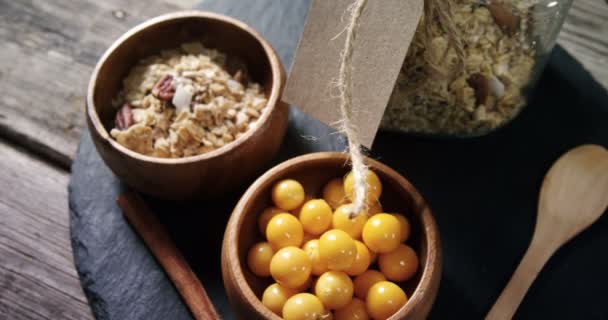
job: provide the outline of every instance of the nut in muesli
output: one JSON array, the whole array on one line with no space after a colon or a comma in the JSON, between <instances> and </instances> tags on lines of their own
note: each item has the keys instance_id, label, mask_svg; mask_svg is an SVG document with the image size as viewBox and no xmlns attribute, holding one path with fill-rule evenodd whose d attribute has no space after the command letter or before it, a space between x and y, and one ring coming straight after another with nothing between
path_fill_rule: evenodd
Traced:
<instances>
[{"instance_id":1,"label":"nut in muesli","mask_svg":"<svg viewBox=\"0 0 608 320\"><path fill-rule=\"evenodd\" d=\"M115 120L115 127L120 130L124 130L130 127L133 123L133 115L131 110L131 106L127 103L125 103L119 110L117 113Z\"/></svg>"},{"instance_id":2,"label":"nut in muesli","mask_svg":"<svg viewBox=\"0 0 608 320\"><path fill-rule=\"evenodd\" d=\"M485 105L488 96L489 90L489 86L487 78L483 74L475 73L470 76L467 80L468 85L474 90L475 94L475 100L477 106L481 105Z\"/></svg>"},{"instance_id":3,"label":"nut in muesli","mask_svg":"<svg viewBox=\"0 0 608 320\"><path fill-rule=\"evenodd\" d=\"M437 11L421 23L407 54L381 124L383 128L419 133L464 136L484 134L502 125L515 117L526 103L526 89L530 84L538 57L538 53L529 30L533 26L535 6L539 0L441 0L449 9L447 16L453 23L453 28L447 29L437 22L443 18ZM460 46L454 44L456 38Z\"/></svg>"},{"instance_id":4,"label":"nut in muesli","mask_svg":"<svg viewBox=\"0 0 608 320\"><path fill-rule=\"evenodd\" d=\"M221 147L232 142L254 126L265 110L268 101L260 84L248 80L247 71L243 69L236 71L233 77L226 69L227 57L219 51L206 48L199 42L185 43L178 49L164 51L160 54L143 59L134 67L123 81L123 89L115 100L117 107L122 106L117 112L115 120L115 128L111 130L111 136L120 144L130 149L143 154L157 157L170 158L184 157L205 153Z\"/></svg>"},{"instance_id":5,"label":"nut in muesli","mask_svg":"<svg viewBox=\"0 0 608 320\"><path fill-rule=\"evenodd\" d=\"M492 2L486 5L497 25L510 35L512 35L516 33L520 26L520 18L505 4L496 2Z\"/></svg>"},{"instance_id":6,"label":"nut in muesli","mask_svg":"<svg viewBox=\"0 0 608 320\"><path fill-rule=\"evenodd\" d=\"M152 95L157 98L164 101L171 101L175 94L176 89L173 85L173 76L167 74L157 81L152 90Z\"/></svg>"}]
</instances>

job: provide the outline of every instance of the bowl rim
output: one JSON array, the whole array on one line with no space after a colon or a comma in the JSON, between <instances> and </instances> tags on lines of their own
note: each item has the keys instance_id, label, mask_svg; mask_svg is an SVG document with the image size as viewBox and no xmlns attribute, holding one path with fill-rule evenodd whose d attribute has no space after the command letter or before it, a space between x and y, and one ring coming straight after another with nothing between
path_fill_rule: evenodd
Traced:
<instances>
[{"instance_id":1,"label":"bowl rim","mask_svg":"<svg viewBox=\"0 0 608 320\"><path fill-rule=\"evenodd\" d=\"M161 15L147 20L130 29L121 36L106 50L97 63L92 73L87 87L86 106L86 113L92 128L103 141L119 152L137 160L150 163L171 164L189 164L217 157L230 152L243 144L267 123L275 109L282 106L281 95L286 79L284 67L275 50L267 40L253 28L242 21L217 13L199 10L184 10ZM171 21L187 20L194 18L209 20L217 20L244 31L253 37L262 47L268 60L272 77L272 85L266 107L257 122L255 127L251 128L235 140L217 149L198 155L176 158L163 158L150 156L139 153L124 147L111 137L101 121L95 107L94 97L99 73L111 55L127 40L153 26Z\"/></svg>"},{"instance_id":2,"label":"bowl rim","mask_svg":"<svg viewBox=\"0 0 608 320\"><path fill-rule=\"evenodd\" d=\"M317 152L299 156L282 162L269 170L257 179L247 190L240 199L234 209L226 228L223 242L222 255L222 269L229 274L229 280L223 274L224 282L230 281L236 290L236 294L260 314L275 320L282 319L263 306L262 302L255 294L246 281L237 281L237 279L245 279L238 253L238 245L241 235L236 231L242 226L245 216L244 207L263 184L274 177L278 173L293 165L308 162L319 162L329 158L342 158L346 164L349 156L340 152ZM433 286L434 279L438 279L436 285L438 286L441 277L442 263L441 243L438 228L430 208L418 190L405 178L395 170L376 160L366 157L366 161L370 168L389 174L394 177L397 183L403 186L412 197L415 205L421 209L418 214L422 225L424 235L427 245L424 254L426 258L424 267L421 271L421 277L407 303L388 319L401 319L417 309L423 303L426 296L437 294L429 289ZM419 258L422 253L418 253Z\"/></svg>"}]
</instances>

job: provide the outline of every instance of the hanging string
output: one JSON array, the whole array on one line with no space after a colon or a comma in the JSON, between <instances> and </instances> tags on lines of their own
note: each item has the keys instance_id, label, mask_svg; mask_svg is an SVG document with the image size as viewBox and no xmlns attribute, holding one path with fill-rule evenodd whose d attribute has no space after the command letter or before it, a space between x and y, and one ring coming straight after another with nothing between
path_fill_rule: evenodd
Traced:
<instances>
[{"instance_id":1,"label":"hanging string","mask_svg":"<svg viewBox=\"0 0 608 320\"><path fill-rule=\"evenodd\" d=\"M341 53L341 57L339 71L339 76L336 85L340 102L339 104L342 117L341 124L341 130L346 136L348 140L348 149L352 164L352 171L354 179L354 196L352 210L350 217L355 217L366 210L366 201L365 201L367 190L366 177L367 167L365 163L357 127L354 122L354 114L352 100L352 74L353 68L352 61L352 57L354 49L353 43L356 37L356 32L362 12L368 0L356 0L349 7L347 12L350 12L349 20L345 30L346 34L344 48Z\"/></svg>"}]
</instances>

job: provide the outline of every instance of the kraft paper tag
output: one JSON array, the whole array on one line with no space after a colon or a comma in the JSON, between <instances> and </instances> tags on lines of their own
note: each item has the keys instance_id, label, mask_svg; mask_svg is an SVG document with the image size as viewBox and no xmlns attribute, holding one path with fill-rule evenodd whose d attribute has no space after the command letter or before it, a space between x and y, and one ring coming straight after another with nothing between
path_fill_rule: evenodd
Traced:
<instances>
[{"instance_id":1,"label":"kraft paper tag","mask_svg":"<svg viewBox=\"0 0 608 320\"><path fill-rule=\"evenodd\" d=\"M371 147L400 70L423 13L424 0L368 0L359 20L352 59L353 103L355 122L359 129L360 140L364 146ZM303 111L337 129L340 118L339 101L332 89L332 84L338 78L341 53L343 49L346 32L342 32L349 21L348 7L354 0L312 0L303 33L298 46L287 83L283 98L285 102L299 106Z\"/></svg>"}]
</instances>

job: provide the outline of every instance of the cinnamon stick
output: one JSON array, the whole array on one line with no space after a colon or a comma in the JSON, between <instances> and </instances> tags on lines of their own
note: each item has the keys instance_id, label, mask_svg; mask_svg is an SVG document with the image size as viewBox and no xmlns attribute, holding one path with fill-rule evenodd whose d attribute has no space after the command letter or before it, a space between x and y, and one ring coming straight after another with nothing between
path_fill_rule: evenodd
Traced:
<instances>
[{"instance_id":1,"label":"cinnamon stick","mask_svg":"<svg viewBox=\"0 0 608 320\"><path fill-rule=\"evenodd\" d=\"M134 192L129 191L120 195L117 200L118 205L122 208L124 215L143 240L169 276L178 291L188 306L195 319L200 320L212 320L221 319L208 296L202 284L198 278L194 273L169 236L164 228L154 214L140 196Z\"/></svg>"}]
</instances>

